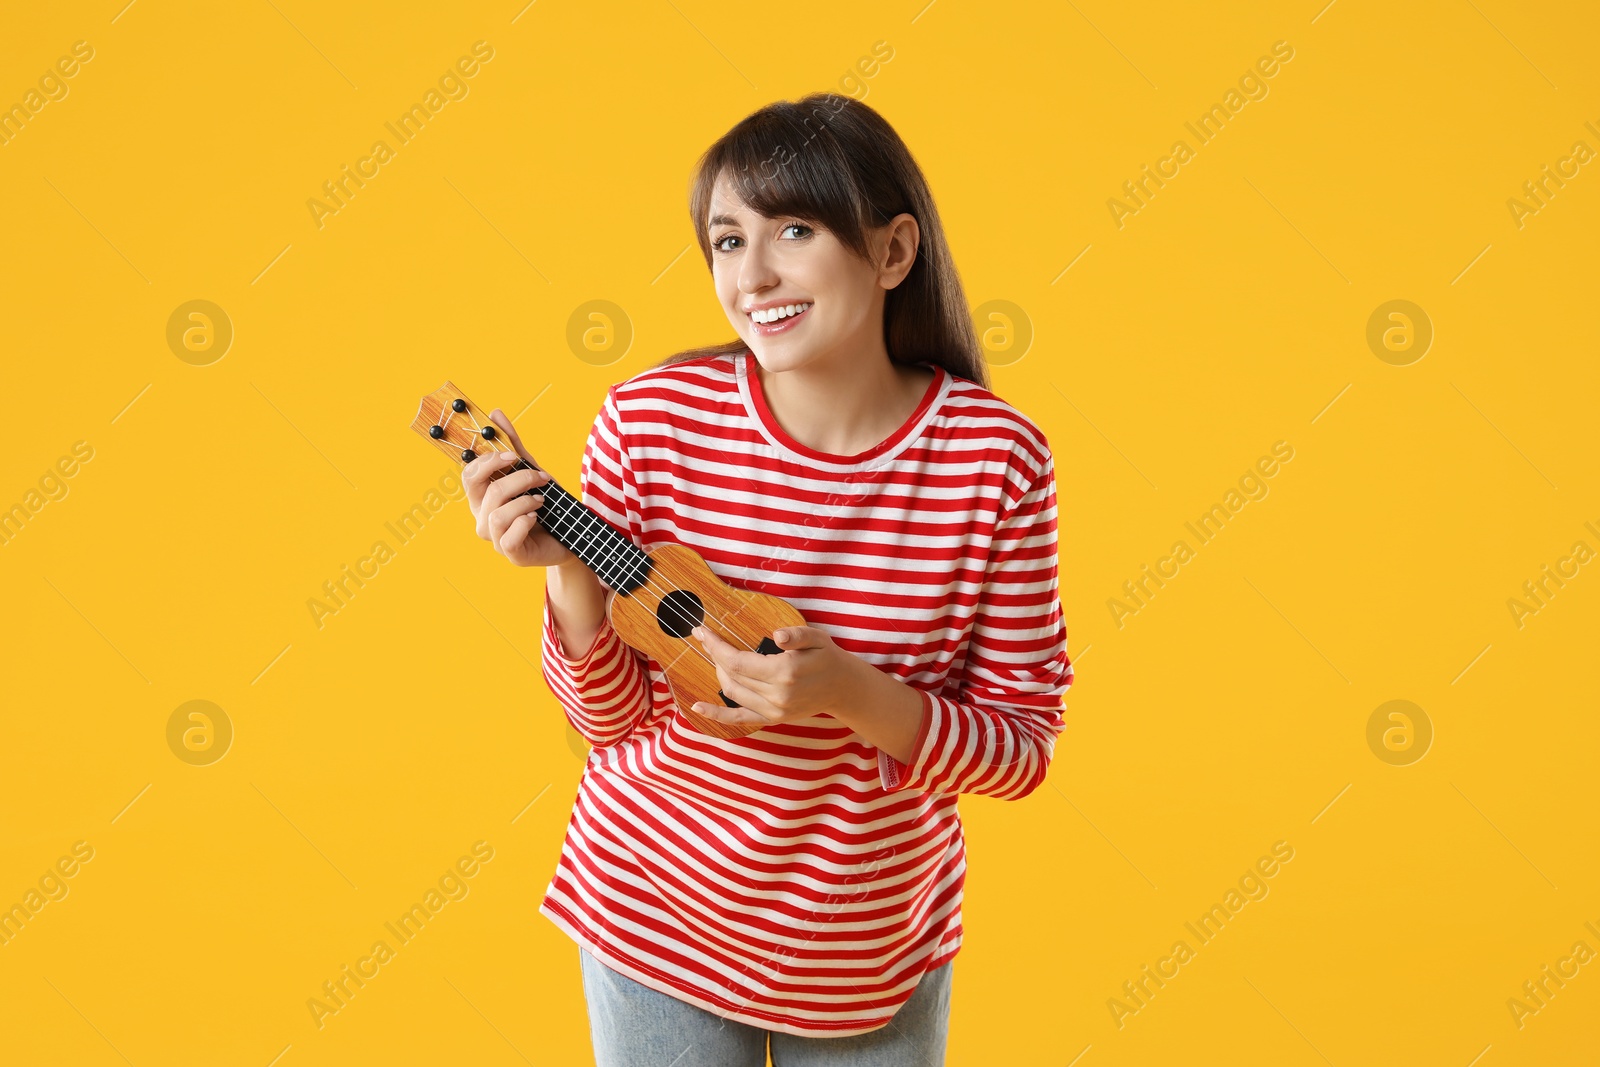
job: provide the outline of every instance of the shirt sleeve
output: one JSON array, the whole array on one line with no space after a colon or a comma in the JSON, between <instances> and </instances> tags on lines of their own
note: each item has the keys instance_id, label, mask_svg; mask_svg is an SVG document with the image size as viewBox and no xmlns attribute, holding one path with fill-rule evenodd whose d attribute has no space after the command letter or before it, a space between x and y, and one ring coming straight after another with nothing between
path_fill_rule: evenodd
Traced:
<instances>
[{"instance_id":1,"label":"shirt sleeve","mask_svg":"<svg viewBox=\"0 0 1600 1067\"><path fill-rule=\"evenodd\" d=\"M652 686L647 657L624 643L605 614L591 647L582 657L572 658L560 643L549 601L547 576L541 643L541 673L573 727L594 746L608 746L625 739L647 716L651 707ZM581 501L636 544L640 544L641 526L639 498L623 437L613 387L609 389L589 435L580 467Z\"/></svg>"},{"instance_id":2,"label":"shirt sleeve","mask_svg":"<svg viewBox=\"0 0 1600 1067\"><path fill-rule=\"evenodd\" d=\"M917 789L932 793L979 793L1002 799L1021 799L1043 782L1057 737L1063 730L1062 698L1074 679L1066 648L1066 630L1059 596L1057 510L1053 456L1046 451L1044 465L1017 503L1001 515L994 533L969 643L963 679L954 698L922 690L924 716L909 765L879 749L880 781L885 790Z\"/></svg>"}]
</instances>

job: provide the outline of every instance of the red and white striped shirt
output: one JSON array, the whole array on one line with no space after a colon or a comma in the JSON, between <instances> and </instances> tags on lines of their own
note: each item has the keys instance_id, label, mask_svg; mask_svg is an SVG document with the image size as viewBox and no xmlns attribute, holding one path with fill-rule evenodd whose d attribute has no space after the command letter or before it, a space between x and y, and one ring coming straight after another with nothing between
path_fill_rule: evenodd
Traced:
<instances>
[{"instance_id":1,"label":"red and white striped shirt","mask_svg":"<svg viewBox=\"0 0 1600 1067\"><path fill-rule=\"evenodd\" d=\"M922 693L926 712L909 765L869 744L830 715L771 725L734 740L703 735L678 714L661 664L625 645L605 618L589 652L575 660L563 651L546 600L541 671L572 725L592 744L556 870L538 910L602 962L640 983L730 1019L795 1035L846 1036L884 1027L924 974L954 957L962 940L961 904L966 862L958 793L1020 799L1042 782L1062 724L1062 698L1073 679L1058 588L1054 458L1040 428L995 394L940 367L917 410L887 440L852 457L821 453L790 438L767 407L751 353L653 367L609 389L589 436L581 467L582 500L641 548L673 542L695 549L728 584L783 598L841 646Z\"/></svg>"}]
</instances>

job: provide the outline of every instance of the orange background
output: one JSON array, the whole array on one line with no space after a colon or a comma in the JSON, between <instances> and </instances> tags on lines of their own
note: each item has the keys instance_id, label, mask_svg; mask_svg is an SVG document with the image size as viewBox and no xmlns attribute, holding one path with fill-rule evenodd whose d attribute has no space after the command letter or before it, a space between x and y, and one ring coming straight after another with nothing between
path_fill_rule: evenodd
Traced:
<instances>
[{"instance_id":1,"label":"orange background","mask_svg":"<svg viewBox=\"0 0 1600 1067\"><path fill-rule=\"evenodd\" d=\"M1600 592L1594 316L1600 177L1571 153L1600 150L1595 11L1580 4L1158 4L811 4L802 12L687 0L625 4L318 5L292 0L225 5L111 2L13 7L0 34L0 104L40 102L0 149L0 191L11 206L0 272L11 438L0 461L0 507L25 509L0 546L6 625L0 906L63 888L0 947L0 1059L10 1063L584 1063L589 1051L576 947L534 912L559 850L582 758L536 668L542 573L512 569L474 536L447 463L408 429L420 397L451 378L480 404L509 411L537 456L569 486L604 390L681 348L731 337L686 222L687 179L698 153L755 107L823 88L862 97L894 123L929 176L993 362L994 388L1045 428L1058 460L1064 605L1078 677L1048 784L1021 802L963 799L971 865L950 1032L950 1064L1574 1064L1592 1062L1600 1030L1600 965L1567 963L1576 941L1600 952L1593 646ZM493 851L424 929L320 1029L306 1005L480 842ZM481 40L493 53L335 214L307 207ZM1208 944L1186 931L1279 843L1294 853ZM1208 143L1188 131L1278 43L1292 50ZM355 595L319 621L307 604L383 541L391 550ZM1124 989L1182 940L1193 954L1135 1013ZM1123 189L1184 139L1192 154L1137 206ZM1535 1013L1507 1006L1548 964L1572 975ZM1508 206L1549 165L1569 176L1533 213ZM173 314L196 299L215 307L187 349ZM591 301L608 301L607 339L579 343ZM1133 605L1124 589L1150 565L1170 576ZM1217 503L1229 518L1207 543L1186 529ZM46 78L80 40L93 52L69 77ZM1259 482L1248 476L1279 441L1294 453ZM403 542L387 526L420 505L425 521ZM183 710L208 701L209 735Z\"/></svg>"}]
</instances>

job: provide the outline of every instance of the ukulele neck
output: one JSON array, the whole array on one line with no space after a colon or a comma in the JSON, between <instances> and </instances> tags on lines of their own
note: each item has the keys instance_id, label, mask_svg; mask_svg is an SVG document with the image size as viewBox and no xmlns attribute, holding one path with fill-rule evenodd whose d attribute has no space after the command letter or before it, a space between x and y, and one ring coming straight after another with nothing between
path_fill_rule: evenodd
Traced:
<instances>
[{"instance_id":1,"label":"ukulele neck","mask_svg":"<svg viewBox=\"0 0 1600 1067\"><path fill-rule=\"evenodd\" d=\"M536 522L594 573L604 585L625 596L644 585L653 569L649 556L605 520L552 479L522 495L543 495L543 502L534 514ZM458 463L467 463L488 451L511 451L510 443L500 448L500 428L477 406L470 401L448 380L442 387L423 397L411 428ZM490 475L493 482L513 471L535 469L519 456L513 466Z\"/></svg>"},{"instance_id":2,"label":"ukulele neck","mask_svg":"<svg viewBox=\"0 0 1600 1067\"><path fill-rule=\"evenodd\" d=\"M559 543L570 551L608 587L625 597L645 583L651 566L647 555L596 513L552 479L523 495L543 494L543 503L535 514L536 521ZM513 466L502 472L498 472L489 480L494 481L514 471L534 469L519 457Z\"/></svg>"}]
</instances>

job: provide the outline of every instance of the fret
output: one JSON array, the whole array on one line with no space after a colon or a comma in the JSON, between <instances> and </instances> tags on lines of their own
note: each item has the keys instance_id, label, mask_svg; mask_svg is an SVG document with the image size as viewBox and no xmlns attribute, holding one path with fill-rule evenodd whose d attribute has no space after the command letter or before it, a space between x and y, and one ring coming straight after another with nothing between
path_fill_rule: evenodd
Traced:
<instances>
[{"instance_id":1,"label":"fret","mask_svg":"<svg viewBox=\"0 0 1600 1067\"><path fill-rule=\"evenodd\" d=\"M647 580L650 569L649 557L599 515L552 479L529 490L524 495L543 495L544 502L534 516L537 522L600 578L602 582L622 595L629 595ZM514 471L535 469L520 457L511 468L493 475L490 481L496 481Z\"/></svg>"}]
</instances>

